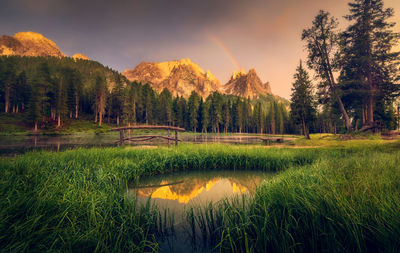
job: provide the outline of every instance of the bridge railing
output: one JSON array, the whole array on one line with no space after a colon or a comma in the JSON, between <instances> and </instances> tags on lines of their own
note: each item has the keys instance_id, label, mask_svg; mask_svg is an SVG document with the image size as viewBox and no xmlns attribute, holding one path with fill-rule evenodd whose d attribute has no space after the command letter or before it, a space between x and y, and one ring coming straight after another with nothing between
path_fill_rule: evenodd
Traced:
<instances>
[{"instance_id":1,"label":"bridge railing","mask_svg":"<svg viewBox=\"0 0 400 253\"><path fill-rule=\"evenodd\" d=\"M126 141L145 141L150 140L155 138L159 138L168 140L168 146L170 143L170 141L174 141L176 146L177 144L178 146L178 142L181 141L178 137L178 132L184 132L185 130L186 129L182 128L171 126L149 125L137 125L133 126L129 126L114 128L110 130L113 131L119 131L120 133L120 139L115 142L121 145ZM168 132L168 136L156 135L138 135L131 137L125 137L125 133L124 135L125 130L140 130L138 129L153 130L167 130ZM174 137L170 137L170 131L174 131L175 132L175 136Z\"/></svg>"}]
</instances>

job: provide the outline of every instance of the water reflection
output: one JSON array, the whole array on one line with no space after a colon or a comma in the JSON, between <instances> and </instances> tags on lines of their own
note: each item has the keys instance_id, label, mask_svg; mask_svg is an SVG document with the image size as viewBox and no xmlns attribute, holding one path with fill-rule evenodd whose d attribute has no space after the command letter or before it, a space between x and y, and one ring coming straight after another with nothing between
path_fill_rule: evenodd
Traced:
<instances>
[{"instance_id":1,"label":"water reflection","mask_svg":"<svg viewBox=\"0 0 400 253\"><path fill-rule=\"evenodd\" d=\"M216 202L222 199L236 195L250 194L254 192L257 186L264 180L271 175L260 171L205 171L203 172L190 172L168 175L164 175L141 179L139 185L132 185L129 192L136 195L139 201L144 202L151 198L152 202L159 207L168 209L174 213L176 222L182 219L178 216L183 213L185 206L195 204L203 204L211 202Z\"/></svg>"},{"instance_id":2,"label":"water reflection","mask_svg":"<svg viewBox=\"0 0 400 253\"><path fill-rule=\"evenodd\" d=\"M210 248L193 243L187 221L184 217L186 209L195 206L204 206L210 202L215 203L227 197L232 197L236 196L240 197L253 194L258 186L265 180L268 180L273 174L258 171L202 171L198 172L192 172L180 173L169 175L163 175L141 179L139 183L131 185L130 194L135 195L140 203L144 204L149 200L159 208L162 214L166 209L171 216L174 226L174 234L170 235L165 235L159 239L160 247L161 252L210 252Z\"/></svg>"}]
</instances>

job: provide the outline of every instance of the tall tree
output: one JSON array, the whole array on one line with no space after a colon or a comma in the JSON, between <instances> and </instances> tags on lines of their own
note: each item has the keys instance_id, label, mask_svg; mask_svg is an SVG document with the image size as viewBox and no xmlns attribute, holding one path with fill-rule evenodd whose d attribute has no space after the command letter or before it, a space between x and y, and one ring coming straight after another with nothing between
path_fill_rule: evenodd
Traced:
<instances>
[{"instance_id":1,"label":"tall tree","mask_svg":"<svg viewBox=\"0 0 400 253\"><path fill-rule=\"evenodd\" d=\"M189 122L189 126L191 130L195 133L198 126L198 112L200 101L201 96L194 91L192 91L192 92L188 99L188 104Z\"/></svg>"},{"instance_id":2,"label":"tall tree","mask_svg":"<svg viewBox=\"0 0 400 253\"><path fill-rule=\"evenodd\" d=\"M231 104L229 99L225 99L227 100L222 104L222 122L225 134L226 133L228 132L231 121Z\"/></svg>"},{"instance_id":3,"label":"tall tree","mask_svg":"<svg viewBox=\"0 0 400 253\"><path fill-rule=\"evenodd\" d=\"M137 85L141 85L140 84L134 83L128 83L126 89L126 95L124 101L124 113L125 117L128 122L128 124L132 123L136 123L136 110L137 90Z\"/></svg>"},{"instance_id":4,"label":"tall tree","mask_svg":"<svg viewBox=\"0 0 400 253\"><path fill-rule=\"evenodd\" d=\"M220 125L222 119L222 115L221 110L222 110L221 97L220 93L216 92L214 92L206 99L210 99L210 103L209 114L211 126L212 128L212 132L216 133L217 131L219 134L219 123Z\"/></svg>"},{"instance_id":5,"label":"tall tree","mask_svg":"<svg viewBox=\"0 0 400 253\"><path fill-rule=\"evenodd\" d=\"M120 126L120 120L123 113L123 107L125 91L123 87L123 83L121 79L119 77L112 90L110 95L111 103L111 108L109 108L110 114L116 118L116 124Z\"/></svg>"},{"instance_id":6,"label":"tall tree","mask_svg":"<svg viewBox=\"0 0 400 253\"><path fill-rule=\"evenodd\" d=\"M308 52L308 66L316 72L316 73L322 80L323 87L328 86L328 93L332 95L334 100L336 100L342 114L344 123L349 132L351 129L351 121L342 101L339 87L336 81L334 72L338 70L334 65L335 57L337 55L339 48L339 36L337 30L338 23L335 18L331 17L328 12L321 10L314 20L311 28L304 29L302 35L302 40L306 41Z\"/></svg>"},{"instance_id":7,"label":"tall tree","mask_svg":"<svg viewBox=\"0 0 400 253\"><path fill-rule=\"evenodd\" d=\"M170 91L166 88L164 88L159 97L160 109L160 113L159 115L160 119L160 123L166 125L171 125L172 123L172 95Z\"/></svg>"},{"instance_id":8,"label":"tall tree","mask_svg":"<svg viewBox=\"0 0 400 253\"><path fill-rule=\"evenodd\" d=\"M264 120L265 116L263 111L262 108L261 102L257 102L254 108L253 113L254 130L257 133L263 133L264 124Z\"/></svg>"},{"instance_id":9,"label":"tall tree","mask_svg":"<svg viewBox=\"0 0 400 253\"><path fill-rule=\"evenodd\" d=\"M200 99L200 100L198 112L198 121L199 131L203 132L201 133L206 133L208 128L209 120L208 113L207 104L203 102L203 98Z\"/></svg>"},{"instance_id":10,"label":"tall tree","mask_svg":"<svg viewBox=\"0 0 400 253\"><path fill-rule=\"evenodd\" d=\"M359 84L359 90L365 91L364 94L363 108L366 113L366 125L374 126L374 115L376 103L389 105L389 110L393 103L384 103L389 100L393 102L395 96L399 90L398 86L394 84L396 79L399 75L399 52L393 52L393 46L398 42L399 34L392 31L392 27L396 24L387 20L392 17L394 13L393 9L389 8L384 8L383 0L355 0L349 4L350 10L350 14L344 17L352 23L343 34L343 47L341 63L345 67L341 77L351 85Z\"/></svg>"},{"instance_id":11,"label":"tall tree","mask_svg":"<svg viewBox=\"0 0 400 253\"><path fill-rule=\"evenodd\" d=\"M304 136L308 139L310 139L309 132L309 126L310 122L314 120L316 115L315 102L313 96L312 85L310 80L306 71L303 67L301 61L300 64L296 71L294 77L295 81L294 81L292 90L291 99L291 105L290 103L291 110L290 115L292 120L298 124L301 125Z\"/></svg>"},{"instance_id":12,"label":"tall tree","mask_svg":"<svg viewBox=\"0 0 400 253\"><path fill-rule=\"evenodd\" d=\"M106 80L104 74L100 72L96 72L94 78L94 82L95 102L95 116L96 120L95 120L97 123L97 116L98 118L99 126L101 126L103 121L103 117L105 112L107 97L107 89Z\"/></svg>"},{"instance_id":13,"label":"tall tree","mask_svg":"<svg viewBox=\"0 0 400 253\"><path fill-rule=\"evenodd\" d=\"M37 76L33 78L32 83L32 91L29 102L27 108L28 120L33 123L34 127L34 131L37 132L38 130L38 124L42 118L42 97L43 91L40 89L43 89L43 86L39 78Z\"/></svg>"},{"instance_id":14,"label":"tall tree","mask_svg":"<svg viewBox=\"0 0 400 253\"><path fill-rule=\"evenodd\" d=\"M68 107L70 114L70 118L72 118L72 114L74 114L74 117L77 119L79 115L79 100L81 95L83 83L82 82L82 77L80 73L77 69L71 69L70 75L68 79Z\"/></svg>"},{"instance_id":15,"label":"tall tree","mask_svg":"<svg viewBox=\"0 0 400 253\"><path fill-rule=\"evenodd\" d=\"M3 70L0 77L0 81L2 85L2 89L4 93L3 98L4 96L4 104L5 108L4 109L5 113L8 113L10 108L10 102L12 94L13 86L15 82L16 76L16 72L15 67L16 63L14 58L10 58L9 60L4 62L3 65Z\"/></svg>"}]
</instances>

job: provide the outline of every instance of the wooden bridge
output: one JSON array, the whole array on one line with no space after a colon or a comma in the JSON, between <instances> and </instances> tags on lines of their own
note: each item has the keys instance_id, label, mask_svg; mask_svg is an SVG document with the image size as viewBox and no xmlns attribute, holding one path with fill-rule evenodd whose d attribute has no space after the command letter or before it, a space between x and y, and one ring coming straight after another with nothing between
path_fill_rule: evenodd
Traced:
<instances>
[{"instance_id":1,"label":"wooden bridge","mask_svg":"<svg viewBox=\"0 0 400 253\"><path fill-rule=\"evenodd\" d=\"M168 146L170 143L170 141L174 141L176 146L177 144L178 146L178 142L181 141L178 137L178 132L184 132L185 130L186 129L182 128L171 126L148 125L135 125L137 126L132 126L120 127L111 129L111 131L119 131L120 133L120 139L115 142L121 145L126 141L138 141L136 142L150 140L155 138L159 138L168 140ZM167 136L157 135L138 135L130 137L125 137L124 132L126 130L139 130L137 129L156 130L165 130L169 131ZM174 131L176 136L172 137L170 135L170 131Z\"/></svg>"}]
</instances>

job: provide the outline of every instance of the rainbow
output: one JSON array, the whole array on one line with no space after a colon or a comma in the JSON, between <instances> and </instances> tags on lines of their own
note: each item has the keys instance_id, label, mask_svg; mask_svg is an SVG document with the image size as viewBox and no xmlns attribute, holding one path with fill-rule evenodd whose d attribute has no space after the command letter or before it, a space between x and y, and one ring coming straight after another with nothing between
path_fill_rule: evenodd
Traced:
<instances>
[{"instance_id":1,"label":"rainbow","mask_svg":"<svg viewBox=\"0 0 400 253\"><path fill-rule=\"evenodd\" d=\"M211 34L208 36L223 50L230 59L234 65L235 65L239 72L241 69L237 61L229 50L224 43L215 36Z\"/></svg>"}]
</instances>

